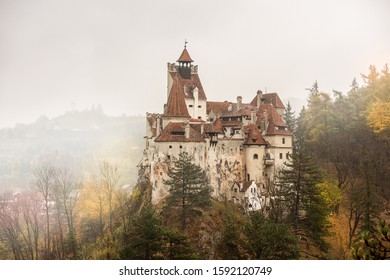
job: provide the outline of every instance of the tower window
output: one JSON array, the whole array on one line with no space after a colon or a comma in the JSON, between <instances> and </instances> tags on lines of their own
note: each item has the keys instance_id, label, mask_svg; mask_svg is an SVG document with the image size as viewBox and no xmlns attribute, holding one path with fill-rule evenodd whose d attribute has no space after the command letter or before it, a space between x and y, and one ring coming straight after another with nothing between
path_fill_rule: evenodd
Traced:
<instances>
[{"instance_id":1,"label":"tower window","mask_svg":"<svg viewBox=\"0 0 390 280\"><path fill-rule=\"evenodd\" d=\"M283 159L283 153L279 153L279 158L282 159Z\"/></svg>"},{"instance_id":2,"label":"tower window","mask_svg":"<svg viewBox=\"0 0 390 280\"><path fill-rule=\"evenodd\" d=\"M179 148L182 149L182 145L180 145Z\"/></svg>"},{"instance_id":3,"label":"tower window","mask_svg":"<svg viewBox=\"0 0 390 280\"><path fill-rule=\"evenodd\" d=\"M254 154L253 157L254 160L257 160L258 158L258 154Z\"/></svg>"},{"instance_id":4,"label":"tower window","mask_svg":"<svg viewBox=\"0 0 390 280\"><path fill-rule=\"evenodd\" d=\"M285 144L285 138L282 138L282 144Z\"/></svg>"},{"instance_id":5,"label":"tower window","mask_svg":"<svg viewBox=\"0 0 390 280\"><path fill-rule=\"evenodd\" d=\"M202 108L202 106L200 105L198 105L198 108Z\"/></svg>"},{"instance_id":6,"label":"tower window","mask_svg":"<svg viewBox=\"0 0 390 280\"><path fill-rule=\"evenodd\" d=\"M194 107L192 106L194 105L189 105L190 108Z\"/></svg>"},{"instance_id":7,"label":"tower window","mask_svg":"<svg viewBox=\"0 0 390 280\"><path fill-rule=\"evenodd\" d=\"M172 145L169 145L169 149L172 149Z\"/></svg>"}]
</instances>

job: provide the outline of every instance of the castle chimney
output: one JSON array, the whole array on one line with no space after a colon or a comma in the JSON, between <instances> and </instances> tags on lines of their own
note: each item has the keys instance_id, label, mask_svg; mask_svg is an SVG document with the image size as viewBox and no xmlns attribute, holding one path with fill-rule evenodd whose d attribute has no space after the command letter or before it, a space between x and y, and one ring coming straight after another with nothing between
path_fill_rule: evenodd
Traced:
<instances>
[{"instance_id":1,"label":"castle chimney","mask_svg":"<svg viewBox=\"0 0 390 280\"><path fill-rule=\"evenodd\" d=\"M232 104L233 103L229 102L228 110L229 112L232 111Z\"/></svg>"},{"instance_id":2,"label":"castle chimney","mask_svg":"<svg viewBox=\"0 0 390 280\"><path fill-rule=\"evenodd\" d=\"M255 124L257 120L256 116L256 112L257 111L253 110L251 112L251 123L254 124Z\"/></svg>"},{"instance_id":3,"label":"castle chimney","mask_svg":"<svg viewBox=\"0 0 390 280\"><path fill-rule=\"evenodd\" d=\"M190 125L187 121L187 123L185 123L185 137L186 139L190 138Z\"/></svg>"},{"instance_id":4,"label":"castle chimney","mask_svg":"<svg viewBox=\"0 0 390 280\"><path fill-rule=\"evenodd\" d=\"M241 96L237 96L237 110L240 110L242 106L242 97Z\"/></svg>"},{"instance_id":5,"label":"castle chimney","mask_svg":"<svg viewBox=\"0 0 390 280\"><path fill-rule=\"evenodd\" d=\"M257 92L257 99L256 106L259 107L262 103L262 92L263 91L259 90Z\"/></svg>"},{"instance_id":6,"label":"castle chimney","mask_svg":"<svg viewBox=\"0 0 390 280\"><path fill-rule=\"evenodd\" d=\"M265 110L263 111L264 123L264 131L267 131L268 127L268 114L267 110Z\"/></svg>"},{"instance_id":7,"label":"castle chimney","mask_svg":"<svg viewBox=\"0 0 390 280\"><path fill-rule=\"evenodd\" d=\"M160 134L160 123L161 119L159 113L156 117L156 136L157 138Z\"/></svg>"},{"instance_id":8,"label":"castle chimney","mask_svg":"<svg viewBox=\"0 0 390 280\"><path fill-rule=\"evenodd\" d=\"M203 137L204 131L204 123L201 123L201 134Z\"/></svg>"}]
</instances>

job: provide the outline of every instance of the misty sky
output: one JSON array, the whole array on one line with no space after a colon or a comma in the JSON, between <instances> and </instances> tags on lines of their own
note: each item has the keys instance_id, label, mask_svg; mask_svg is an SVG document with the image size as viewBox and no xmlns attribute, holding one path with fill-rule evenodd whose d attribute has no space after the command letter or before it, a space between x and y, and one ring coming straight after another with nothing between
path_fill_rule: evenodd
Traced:
<instances>
[{"instance_id":1,"label":"misty sky","mask_svg":"<svg viewBox=\"0 0 390 280\"><path fill-rule=\"evenodd\" d=\"M235 100L237 95L241 95L244 102L250 102L258 89L270 92L278 92L284 101L288 99L306 99L308 89L316 79L322 91L332 93L333 89L346 92L354 76L362 84L360 73L367 73L370 63L382 69L385 63L390 63L390 0L348 1L279 0L205 1L180 0L148 1L113 0L0 0L0 127L32 122L42 115L53 117L73 108L80 109L90 108L94 104L101 104L107 114L143 115L147 112L162 112L162 106L166 99L167 76L165 63L176 61L184 47L184 38L188 40L187 48L192 58L199 67L199 74L209 101Z\"/></svg>"}]
</instances>

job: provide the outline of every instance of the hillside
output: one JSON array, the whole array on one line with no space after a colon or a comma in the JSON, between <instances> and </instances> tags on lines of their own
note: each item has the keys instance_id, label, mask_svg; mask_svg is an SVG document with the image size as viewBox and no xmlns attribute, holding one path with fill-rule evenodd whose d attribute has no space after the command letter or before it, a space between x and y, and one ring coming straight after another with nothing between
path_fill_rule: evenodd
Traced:
<instances>
[{"instance_id":1,"label":"hillside","mask_svg":"<svg viewBox=\"0 0 390 280\"><path fill-rule=\"evenodd\" d=\"M81 111L69 111L64 114L51 119L45 116L30 124L18 124L13 128L6 128L0 129L0 190L16 189L20 190L30 187L32 178L31 173L35 162L42 160L47 160L78 169L79 176L83 176L88 173L93 172L99 160L108 159L120 169L121 183L134 185L137 178L137 171L136 166L141 156L143 147L144 117L123 115L118 117L106 116L100 108Z\"/></svg>"}]
</instances>

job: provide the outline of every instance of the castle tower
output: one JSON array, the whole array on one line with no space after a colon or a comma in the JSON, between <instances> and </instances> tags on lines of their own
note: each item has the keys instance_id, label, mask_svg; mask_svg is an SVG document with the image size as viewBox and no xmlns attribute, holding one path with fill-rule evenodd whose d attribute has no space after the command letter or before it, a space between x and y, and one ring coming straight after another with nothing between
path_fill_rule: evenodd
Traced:
<instances>
[{"instance_id":1,"label":"castle tower","mask_svg":"<svg viewBox=\"0 0 390 280\"><path fill-rule=\"evenodd\" d=\"M186 41L184 49L182 52L182 53L177 61L179 63L178 70L179 73L182 79L190 80L191 78L191 64L193 61L190 56L186 48Z\"/></svg>"},{"instance_id":2,"label":"castle tower","mask_svg":"<svg viewBox=\"0 0 390 280\"><path fill-rule=\"evenodd\" d=\"M258 182L262 181L263 174L264 170L264 166L265 148L267 144L258 128L255 124L251 124L247 126L246 125L245 130L247 136L244 142L244 154L245 160L246 166L245 164L246 169L245 180L249 181L253 180L258 183Z\"/></svg>"}]
</instances>

